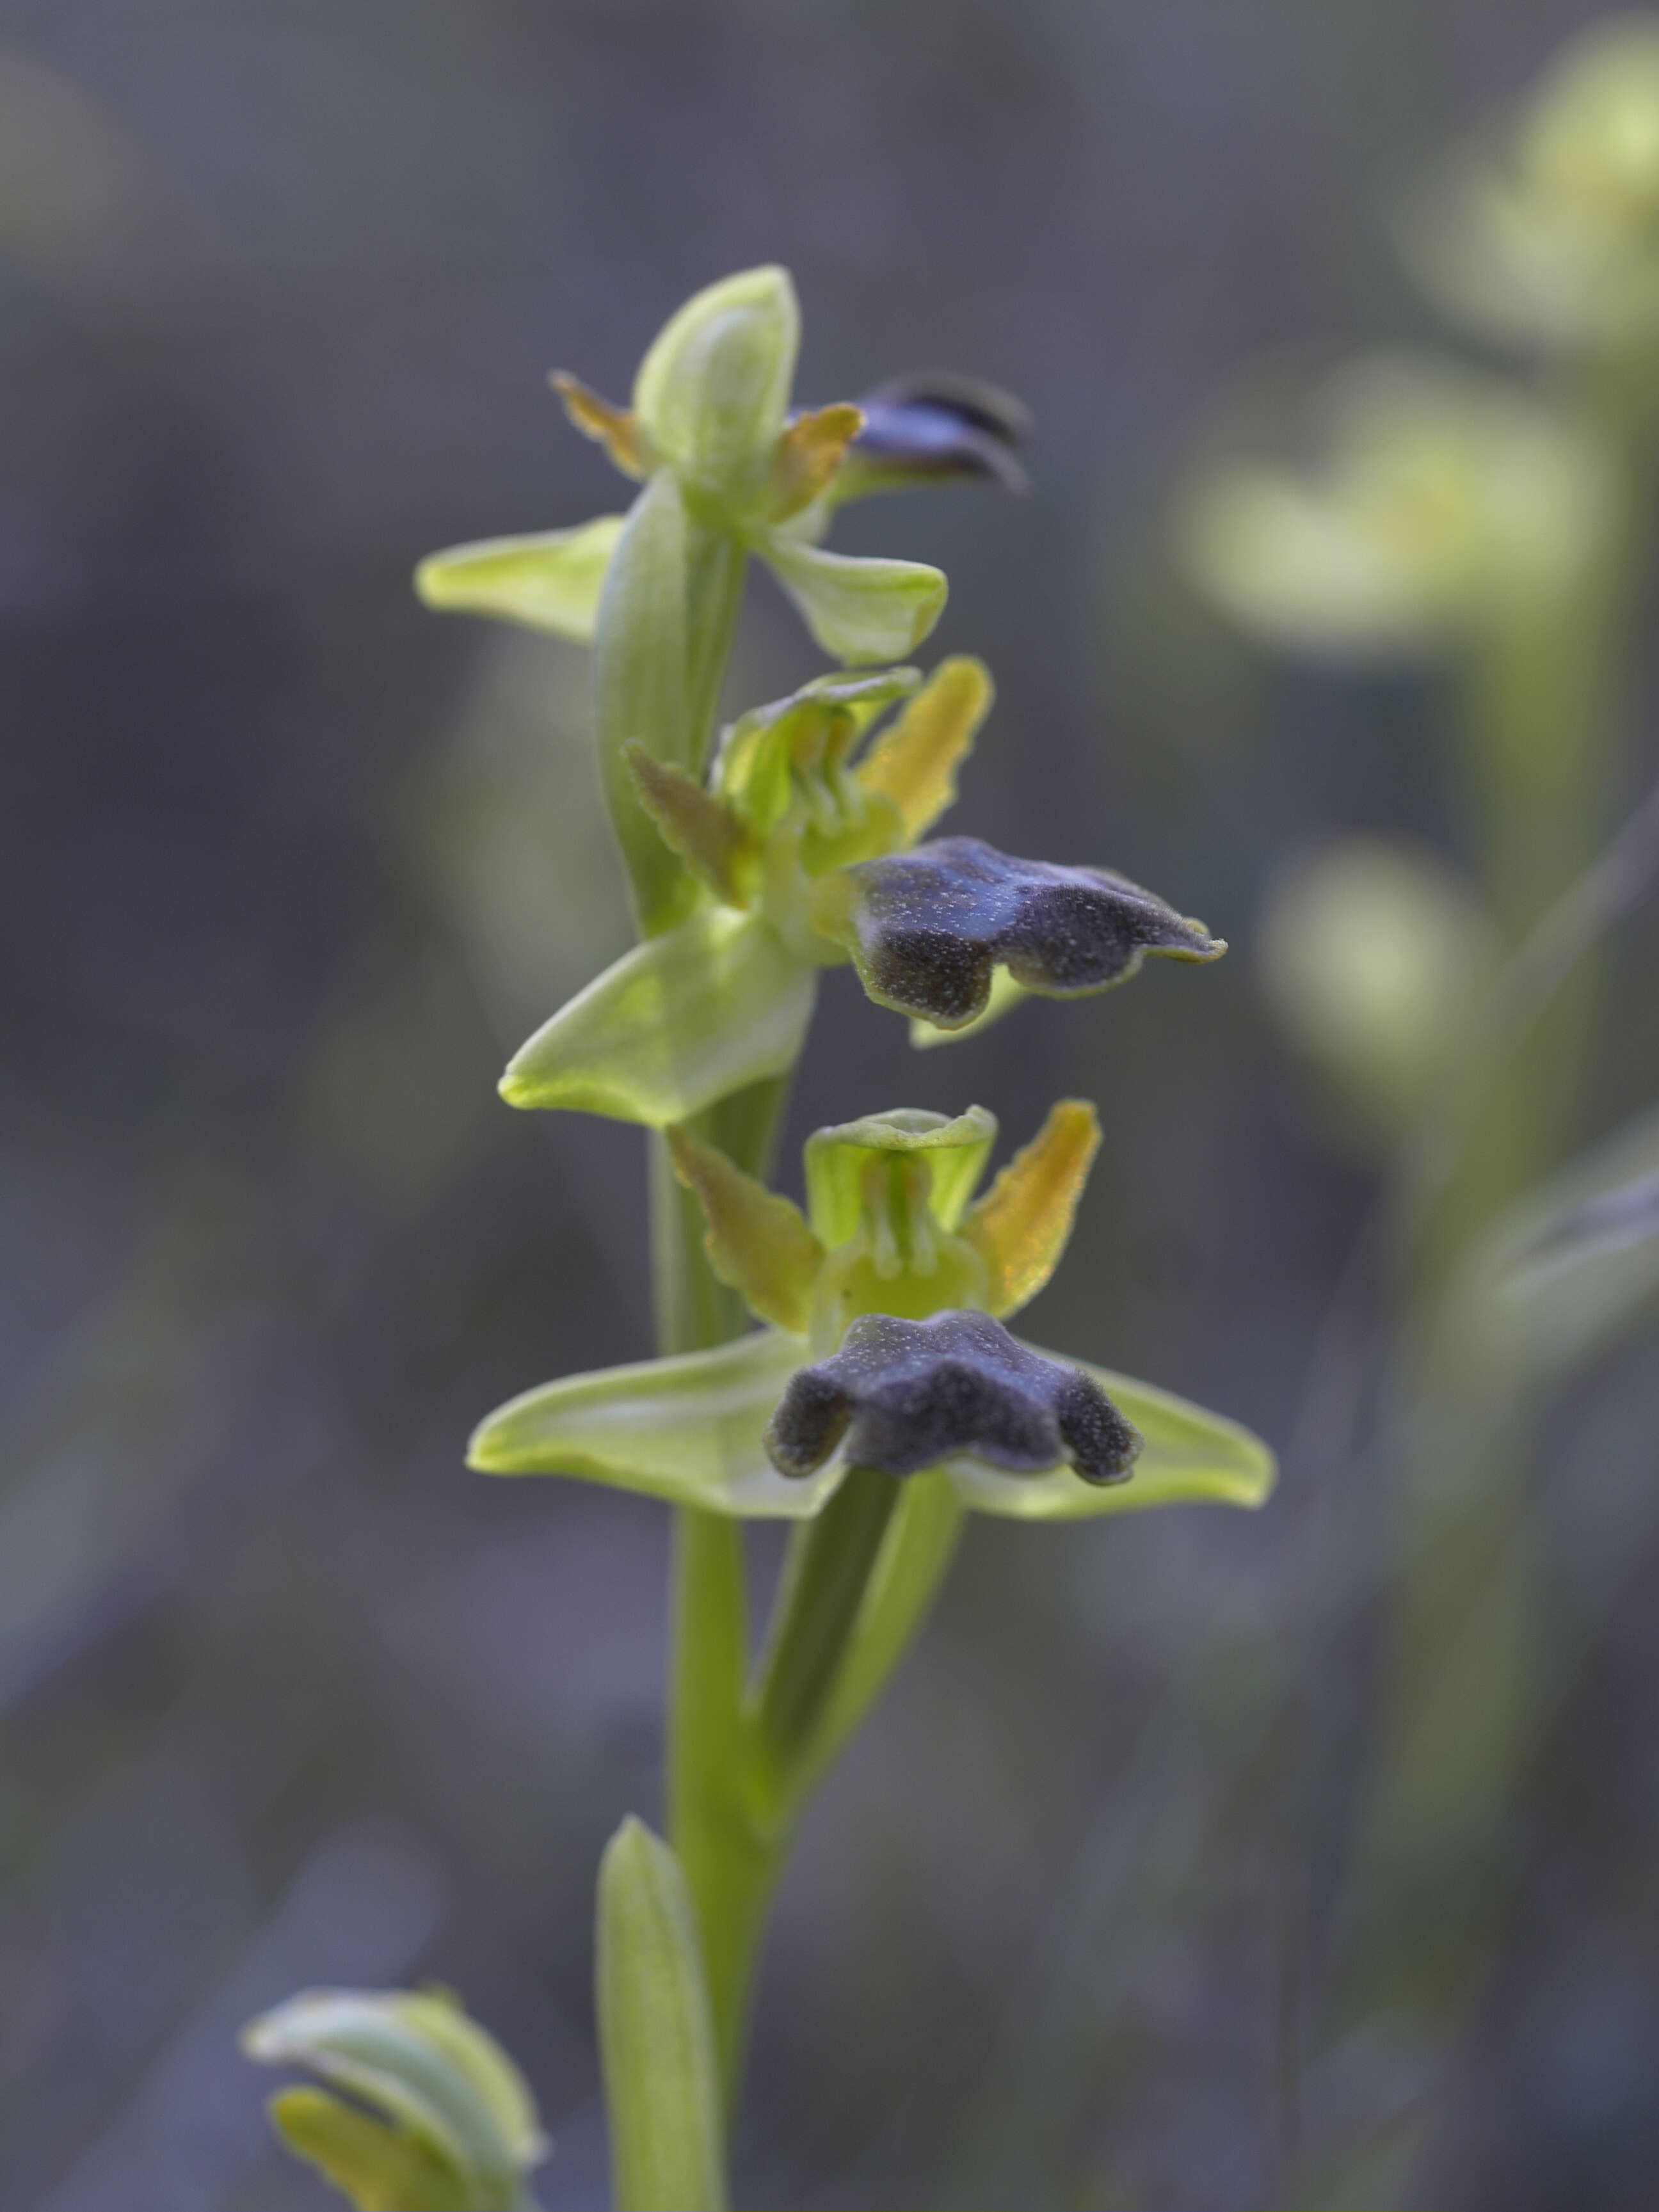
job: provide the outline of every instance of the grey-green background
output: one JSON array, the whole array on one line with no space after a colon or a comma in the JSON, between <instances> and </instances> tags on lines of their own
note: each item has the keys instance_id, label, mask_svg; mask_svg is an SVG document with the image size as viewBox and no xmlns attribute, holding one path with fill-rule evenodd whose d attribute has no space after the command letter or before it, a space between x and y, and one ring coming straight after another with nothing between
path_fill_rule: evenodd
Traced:
<instances>
[{"instance_id":1,"label":"grey-green background","mask_svg":"<svg viewBox=\"0 0 1659 2212\"><path fill-rule=\"evenodd\" d=\"M1243 375L1434 329L1391 258L1378 206L1444 135L1522 88L1587 9L1525 0L5 0L0 9L0 597L6 705L0 763L5 1439L0 1486L0 2197L16 2212L302 2212L324 2193L268 2147L237 2022L308 1981L452 1983L522 2060L560 2146L545 2186L553 2212L605 2201L589 1979L594 1864L624 1810L657 1816L666 1516L644 1501L462 1472L471 1421L528 1382L649 1350L638 1133L502 1107L494 1079L528 1028L626 941L587 758L582 654L421 611L408 572L440 544L575 520L619 501L602 458L566 430L542 379L559 365L619 395L653 329L699 283L763 258L793 268L807 313L801 394L818 403L929 364L987 374L1026 395L1039 420L1028 502L963 490L859 508L835 542L940 561L954 585L934 650L985 653L1001 699L950 825L1021 852L1118 866L1234 940L1218 969L1161 969L1104 1002L1030 1010L978 1042L926 1055L835 975L799 1082L785 1165L813 1125L894 1104L991 1105L1018 1142L1061 1092L1097 1098L1107 1138L1075 1248L1032 1330L1292 1437L1311 1348L1372 1181L1324 1127L1253 986L1252 923L1285 860L1340 828L1401 828L1458 851L1433 684L1283 674L1226 637L1170 573L1169 502L1217 404ZM1371 1465L1308 1453L1259 1520L1203 1510L1060 1532L975 1527L940 1620L809 1822L765 1963L740 2199L808 2207L1283 2212L1308 1903L1338 1887L1372 1708L1364 1626L1295 1646L1315 1727L1263 1725L1261 1683L1284 1673L1315 1500L1362 1491ZM1642 2212L1659 2168L1659 1607L1652 1339L1601 1372L1552 1430L1539 1504L1562 1662L1546 1750L1509 1823L1505 1933L1446 2069L1431 2212ZM1626 996L1594 1126L1659 1090L1652 922L1625 940ZM821 665L765 579L753 586L730 704L776 695ZM1382 2023L1339 2054L1372 2109L1417 2063Z\"/></svg>"}]
</instances>

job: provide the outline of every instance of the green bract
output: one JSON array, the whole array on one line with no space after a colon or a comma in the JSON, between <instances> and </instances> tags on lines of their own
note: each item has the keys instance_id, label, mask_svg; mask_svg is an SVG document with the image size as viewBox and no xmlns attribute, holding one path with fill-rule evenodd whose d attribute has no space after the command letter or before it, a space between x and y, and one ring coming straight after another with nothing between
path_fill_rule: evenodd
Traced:
<instances>
[{"instance_id":1,"label":"green bract","mask_svg":"<svg viewBox=\"0 0 1659 2212\"><path fill-rule=\"evenodd\" d=\"M447 1993L318 1990L302 1993L252 2022L243 2032L242 2048L255 2061L308 2069L352 2101L312 2087L283 2091L271 2101L271 2121L291 2149L316 2166L363 2212L535 2212L525 2179L549 2154L528 2087L499 2045Z\"/></svg>"},{"instance_id":2,"label":"green bract","mask_svg":"<svg viewBox=\"0 0 1659 2212\"><path fill-rule=\"evenodd\" d=\"M580 1109L660 1127L686 1120L727 1093L793 1066L811 1014L817 969L851 959L872 999L945 1031L973 1024L986 1010L999 967L1027 991L1059 998L1099 991L1131 976L1148 953L1207 961L1225 947L1145 890L1106 872L1014 860L972 839L916 842L955 798L955 774L991 703L991 678L977 660L946 660L924 685L913 669L823 678L729 728L706 781L635 745L625 752L643 812L698 888L690 913L624 957L542 1027L513 1057L501 1085L515 1106ZM865 745L874 723L900 701L901 711Z\"/></svg>"},{"instance_id":3,"label":"green bract","mask_svg":"<svg viewBox=\"0 0 1659 2212\"><path fill-rule=\"evenodd\" d=\"M576 1376L524 1394L488 1418L473 1438L469 1463L485 1473L570 1474L729 1515L809 1519L821 1511L854 1464L841 1450L786 1475L772 1424L787 1397L837 1354L865 1316L891 1316L902 1322L1011 1314L1038 1292L1059 1260L1098 1138L1093 1108L1066 1101L981 1198L969 1203L996 1136L995 1119L978 1107L955 1119L918 1111L896 1111L817 1133L807 1147L808 1215L771 1192L686 1129L670 1131L678 1170L703 1204L711 1262L767 1326L760 1332L712 1351ZM1005 1407L995 1370L1013 1374L1028 1391L1037 1373L1030 1348L983 1323L881 1345L881 1418L925 1420L929 1434L958 1434L986 1408L984 1445L949 1450L924 1479L946 1483L961 1504L1005 1517L1070 1519L1181 1501L1259 1504L1273 1481L1272 1456L1247 1431L1155 1389L1097 1367L1035 1355L1109 1406L1140 1435L1132 1480L1111 1473L1080 1480L1057 1444L1051 1467L1032 1467L1028 1433L1004 1449ZM914 1385L891 1372L898 1358L909 1360ZM944 1364L927 1368L930 1343Z\"/></svg>"}]
</instances>

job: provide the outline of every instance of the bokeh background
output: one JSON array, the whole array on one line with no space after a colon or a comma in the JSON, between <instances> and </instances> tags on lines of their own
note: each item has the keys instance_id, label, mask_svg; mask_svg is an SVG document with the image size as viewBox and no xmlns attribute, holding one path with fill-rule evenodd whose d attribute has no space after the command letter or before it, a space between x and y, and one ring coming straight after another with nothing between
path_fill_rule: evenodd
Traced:
<instances>
[{"instance_id":1,"label":"bokeh background","mask_svg":"<svg viewBox=\"0 0 1659 2212\"><path fill-rule=\"evenodd\" d=\"M7 1074L0 1112L6 1426L0 1514L0 2194L15 2212L305 2212L325 2193L270 2145L237 2024L304 1983L450 1983L521 2058L558 2141L546 2204L585 2212L606 2201L589 1988L593 1868L625 1810L656 1816L667 1516L640 1499L463 1473L471 1422L516 1388L650 1348L638 1133L503 1108L494 1082L508 1051L628 934L589 764L582 653L420 610L408 574L436 545L578 520L619 501L602 458L567 430L542 380L557 365L619 393L656 326L698 284L763 258L793 268L807 313L802 397L820 403L930 364L993 376L1034 406L1033 497L907 494L851 512L835 543L939 561L954 586L935 648L985 653L1001 698L951 826L1019 851L1119 866L1232 939L1234 957L924 1055L835 975L795 1097L784 1172L809 1127L890 1104L991 1105L1018 1142L1061 1092L1100 1101L1107 1142L1070 1261L1032 1319L1040 1338L1190 1393L1290 1448L1309 1433L1308 1372L1379 1170L1324 1109L1259 991L1252 935L1281 872L1325 836L1363 828L1464 849L1433 677L1293 669L1240 641L1182 584L1170 552L1171 501L1240 380L1438 330L1393 253L1378 208L1440 142L1524 88L1587 10L1546 0L6 0L0 7L0 601L6 693L0 832ZM975 1525L939 1620L812 1817L784 1893L761 1992L739 2199L781 2206L1284 2212L1314 2132L1431 2108L1419 2201L1436 2212L1648 2207L1659 2167L1659 1529L1651 1338L1597 1368L1556 1425L1535 1510L1549 1571L1538 1630L1552 1695L1502 1826L1503 1907L1444 2039L1428 2051L1379 2012L1333 2042L1317 2029L1375 1700L1363 1611L1319 1603L1320 1515L1364 1529L1374 1455L1296 1448L1266 1514L1167 1513L1062 1532ZM1659 1090L1651 918L1624 935L1619 1047L1583 1108L1593 1132ZM820 665L767 580L752 584L729 703L776 696ZM1607 827L1654 759L1638 712Z\"/></svg>"}]
</instances>

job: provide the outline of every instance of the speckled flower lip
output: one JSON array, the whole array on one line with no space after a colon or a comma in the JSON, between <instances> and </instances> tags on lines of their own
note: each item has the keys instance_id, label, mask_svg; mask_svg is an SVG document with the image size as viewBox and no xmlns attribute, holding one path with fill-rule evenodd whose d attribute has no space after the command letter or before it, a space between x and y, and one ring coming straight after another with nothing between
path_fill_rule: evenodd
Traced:
<instances>
[{"instance_id":1,"label":"speckled flower lip","mask_svg":"<svg viewBox=\"0 0 1659 2212\"><path fill-rule=\"evenodd\" d=\"M1082 1370L1026 1348L986 1314L960 1310L917 1322L871 1314L853 1322L838 1354L794 1376L765 1434L766 1450L781 1474L804 1477L814 1472L844 1443L847 1463L900 1477L912 1475L966 1452L1013 1476L1039 1474L1066 1463L1084 1480L1099 1486L1128 1480L1141 1439L1099 1386Z\"/></svg>"}]
</instances>

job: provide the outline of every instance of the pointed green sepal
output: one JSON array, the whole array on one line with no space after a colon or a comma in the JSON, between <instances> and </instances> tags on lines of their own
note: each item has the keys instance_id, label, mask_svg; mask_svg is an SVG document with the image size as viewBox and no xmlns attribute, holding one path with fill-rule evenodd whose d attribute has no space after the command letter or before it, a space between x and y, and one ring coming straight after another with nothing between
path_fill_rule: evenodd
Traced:
<instances>
[{"instance_id":1,"label":"pointed green sepal","mask_svg":"<svg viewBox=\"0 0 1659 2212\"><path fill-rule=\"evenodd\" d=\"M846 663L861 664L901 659L929 635L944 610L948 589L946 576L936 568L908 561L839 556L780 534L766 540L758 548L800 611L815 642L826 653Z\"/></svg>"},{"instance_id":2,"label":"pointed green sepal","mask_svg":"<svg viewBox=\"0 0 1659 2212\"><path fill-rule=\"evenodd\" d=\"M1001 1319L1028 1304L1047 1283L1070 1238L1078 1203L1100 1141L1099 1121L1092 1103L1069 1099L1055 1104L1037 1137L1002 1170L989 1191L968 1211L961 1232L985 1261L988 1278L986 1310Z\"/></svg>"},{"instance_id":3,"label":"pointed green sepal","mask_svg":"<svg viewBox=\"0 0 1659 2212\"><path fill-rule=\"evenodd\" d=\"M984 1169L997 1135L997 1121L988 1110L975 1105L955 1118L924 1109L894 1109L816 1131L808 1141L805 1155L808 1210L816 1234L827 1251L845 1246L858 1235L863 1217L865 1176L871 1163L897 1154L920 1156L930 1172L930 1206L935 1220L944 1231L954 1231Z\"/></svg>"},{"instance_id":4,"label":"pointed green sepal","mask_svg":"<svg viewBox=\"0 0 1659 2212\"><path fill-rule=\"evenodd\" d=\"M695 1914L687 1885L673 1850L631 1815L614 1834L601 1859L599 1875L595 1966L597 2008L610 2140L613 2197L619 2212L726 2212L723 2111L715 2033Z\"/></svg>"},{"instance_id":5,"label":"pointed green sepal","mask_svg":"<svg viewBox=\"0 0 1659 2212\"><path fill-rule=\"evenodd\" d=\"M624 517L607 514L575 528L491 539L452 547L427 557L414 572L417 594L429 608L500 618L580 642L591 642L606 573L624 526Z\"/></svg>"},{"instance_id":6,"label":"pointed green sepal","mask_svg":"<svg viewBox=\"0 0 1659 2212\"><path fill-rule=\"evenodd\" d=\"M1253 1509L1270 1495L1277 1471L1273 1455L1261 1441L1242 1426L1164 1391L1101 1367L1051 1352L1042 1356L1064 1361L1095 1380L1143 1439L1131 1479L1106 1487L1084 1483L1065 1468L1033 1477L1009 1476L966 1457L949 1462L949 1476L962 1502L974 1510L1022 1520L1077 1520L1179 1504L1217 1503Z\"/></svg>"},{"instance_id":7,"label":"pointed green sepal","mask_svg":"<svg viewBox=\"0 0 1659 2212\"><path fill-rule=\"evenodd\" d=\"M666 1133L680 1181L696 1194L707 1223L705 1246L712 1268L720 1280L738 1291L758 1319L776 1328L800 1335L810 1326L814 1285L824 1255L822 1246L798 1208L736 1166L724 1153L683 1127L672 1127Z\"/></svg>"},{"instance_id":8,"label":"pointed green sepal","mask_svg":"<svg viewBox=\"0 0 1659 2212\"><path fill-rule=\"evenodd\" d=\"M840 1480L838 1468L802 1482L777 1474L765 1451L763 1432L793 1372L808 1356L802 1340L768 1329L710 1351L575 1376L525 1393L489 1416L472 1437L467 1463L479 1472L504 1475L553 1474L591 1481L731 1516L810 1518Z\"/></svg>"},{"instance_id":9,"label":"pointed green sepal","mask_svg":"<svg viewBox=\"0 0 1659 2212\"><path fill-rule=\"evenodd\" d=\"M250 2023L241 2037L244 2052L257 2062L303 2068L356 2101L348 2106L319 2091L279 2100L272 2118L290 2143L352 2195L362 2212L521 2212L525 2177L549 2152L529 2090L511 2059L446 1991L379 1992L324 1989L303 1992ZM358 2105L375 2116L359 2125Z\"/></svg>"},{"instance_id":10,"label":"pointed green sepal","mask_svg":"<svg viewBox=\"0 0 1659 2212\"><path fill-rule=\"evenodd\" d=\"M798 1056L812 1010L816 972L789 952L763 919L712 905L698 908L680 925L635 947L560 1010L515 1054L501 1082L502 1094L513 1106L582 1110L658 1127L684 1121L728 1093L790 1069Z\"/></svg>"},{"instance_id":11,"label":"pointed green sepal","mask_svg":"<svg viewBox=\"0 0 1659 2212\"><path fill-rule=\"evenodd\" d=\"M875 739L857 770L864 787L889 798L900 810L908 843L920 837L956 799L955 776L994 701L994 688L987 668L975 658L956 657L944 660L893 724Z\"/></svg>"},{"instance_id":12,"label":"pointed green sepal","mask_svg":"<svg viewBox=\"0 0 1659 2212\"><path fill-rule=\"evenodd\" d=\"M634 389L632 410L651 456L668 464L700 490L724 501L745 500L764 487L784 426L800 337L799 311L791 279L780 266L763 266L735 275L701 291L679 310L655 340L640 367Z\"/></svg>"}]
</instances>

